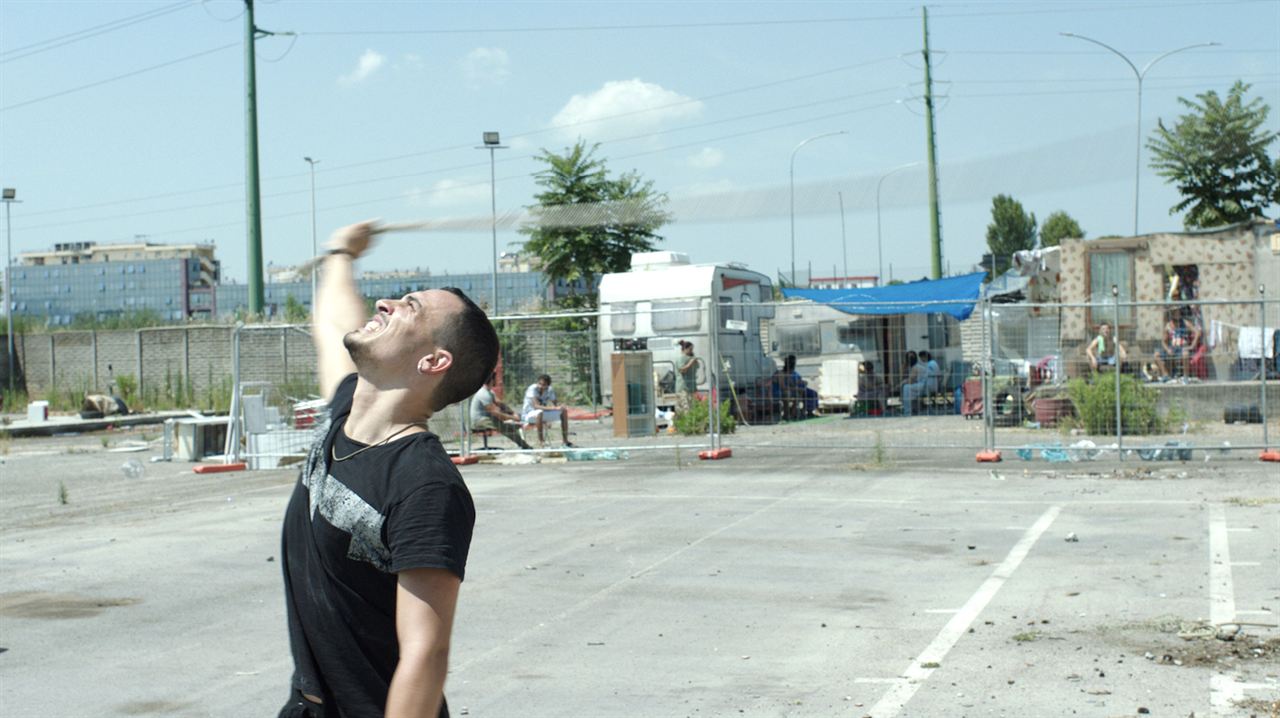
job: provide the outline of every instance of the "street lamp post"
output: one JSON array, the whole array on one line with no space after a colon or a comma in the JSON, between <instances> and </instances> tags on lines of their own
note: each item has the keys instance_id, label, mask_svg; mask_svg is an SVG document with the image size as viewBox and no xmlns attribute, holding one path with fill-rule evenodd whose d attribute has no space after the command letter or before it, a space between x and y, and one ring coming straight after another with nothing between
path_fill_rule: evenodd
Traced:
<instances>
[{"instance_id":1,"label":"street lamp post","mask_svg":"<svg viewBox=\"0 0 1280 718\"><path fill-rule=\"evenodd\" d=\"M795 212L794 171L794 161L797 153L802 147L815 140L836 135L847 134L847 129L821 134L810 137L799 143L793 150L790 157L790 170L789 174L790 192L790 233L791 255L791 274L790 281L794 287L796 283L795 256Z\"/></svg>"},{"instance_id":2,"label":"street lamp post","mask_svg":"<svg viewBox=\"0 0 1280 718\"><path fill-rule=\"evenodd\" d=\"M11 299L12 268L11 253L11 230L10 213L11 205L16 201L16 188L3 188L2 198L5 205L6 223L6 254L4 292L4 302L7 321L7 363L8 386L10 391L14 391L15 363L15 357L13 331L13 303Z\"/></svg>"},{"instance_id":3,"label":"street lamp post","mask_svg":"<svg viewBox=\"0 0 1280 718\"><path fill-rule=\"evenodd\" d=\"M1200 43L1183 47L1169 51L1148 62L1140 71L1127 56L1114 48L1098 40L1085 36L1073 33L1063 32L1062 36L1078 39L1100 46L1121 58L1132 70L1137 81L1137 119L1135 161L1134 218L1133 234L1137 237L1139 229L1139 193L1142 140L1142 93L1143 81L1148 70L1159 61L1171 55L1184 51L1204 47L1217 46L1221 43L1214 42Z\"/></svg>"},{"instance_id":4,"label":"street lamp post","mask_svg":"<svg viewBox=\"0 0 1280 718\"><path fill-rule=\"evenodd\" d=\"M498 262L498 253L496 231L496 188L495 165L495 150L508 148L500 144L500 134L496 131L482 133L483 145L476 148L489 150L491 165L491 220L493 264L492 269L491 305L490 310L491 314L498 314L498 286L497 282Z\"/></svg>"},{"instance_id":5,"label":"street lamp post","mask_svg":"<svg viewBox=\"0 0 1280 718\"><path fill-rule=\"evenodd\" d=\"M877 182L876 199L877 250L878 258L878 265L877 286L883 285L883 262L881 228L881 188L885 179L897 172L921 164L918 162L904 164L890 170L881 176Z\"/></svg>"},{"instance_id":6,"label":"street lamp post","mask_svg":"<svg viewBox=\"0 0 1280 718\"><path fill-rule=\"evenodd\" d=\"M845 214L843 202L842 192L837 192L840 209L842 249L843 269L843 276L846 280L849 275L847 261L847 245L845 221Z\"/></svg>"},{"instance_id":7,"label":"street lamp post","mask_svg":"<svg viewBox=\"0 0 1280 718\"><path fill-rule=\"evenodd\" d=\"M316 211L315 176L315 165L321 162L308 156L303 158L310 165L311 195L312 245L312 257L318 257ZM317 275L318 265L313 264L311 271L311 304L313 316L316 308L317 292Z\"/></svg>"}]
</instances>

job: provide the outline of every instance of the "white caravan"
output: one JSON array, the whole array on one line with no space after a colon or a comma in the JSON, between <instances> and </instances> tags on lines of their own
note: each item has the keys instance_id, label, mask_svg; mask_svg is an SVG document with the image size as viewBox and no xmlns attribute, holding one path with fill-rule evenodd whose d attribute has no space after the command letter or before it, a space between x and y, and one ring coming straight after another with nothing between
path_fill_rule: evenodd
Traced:
<instances>
[{"instance_id":1,"label":"white caravan","mask_svg":"<svg viewBox=\"0 0 1280 718\"><path fill-rule=\"evenodd\" d=\"M704 361L698 372L698 390L707 390L711 339L708 309L712 302L718 306L719 327L717 337L720 354L728 364L721 386L727 390L729 380L740 390L777 370L761 343L761 320L774 317L772 283L768 277L737 264L692 264L687 254L668 251L633 253L630 272L605 274L599 283L600 339L600 377L611 377L611 353L631 349L651 351L659 406L674 405L676 385L676 370L681 354L677 341L693 341L696 355ZM606 403L611 403L612 385L606 378L601 387Z\"/></svg>"},{"instance_id":2,"label":"white caravan","mask_svg":"<svg viewBox=\"0 0 1280 718\"><path fill-rule=\"evenodd\" d=\"M804 300L791 300L777 307L777 316L768 326L771 353L780 366L789 354L797 357L797 371L818 394L820 405L825 409L846 408L857 392L858 366L863 361L871 361L878 375L899 383L905 374L904 355L907 350L930 349L946 374L949 358L959 358L959 325L952 317L941 314L855 315L843 312L825 304Z\"/></svg>"}]
</instances>

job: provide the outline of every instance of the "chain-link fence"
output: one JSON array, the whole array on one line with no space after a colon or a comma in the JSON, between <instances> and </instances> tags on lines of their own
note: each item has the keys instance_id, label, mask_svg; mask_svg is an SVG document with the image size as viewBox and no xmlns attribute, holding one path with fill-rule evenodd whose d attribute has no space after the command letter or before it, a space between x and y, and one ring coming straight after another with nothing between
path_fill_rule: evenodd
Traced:
<instances>
[{"instance_id":1,"label":"chain-link fence","mask_svg":"<svg viewBox=\"0 0 1280 718\"><path fill-rule=\"evenodd\" d=\"M1115 298L1111 302L1083 304L989 304L982 306L985 341L982 377L987 435L984 446L1029 459L1076 461L1095 459L1209 461L1233 454L1255 456L1273 441L1279 386L1275 351L1278 304L1262 300L1214 301L1180 298L1159 302L1122 302Z\"/></svg>"},{"instance_id":2,"label":"chain-link fence","mask_svg":"<svg viewBox=\"0 0 1280 718\"><path fill-rule=\"evenodd\" d=\"M1275 348L1280 302L1258 300L1051 304L942 301L905 303L728 302L705 297L673 302L639 302L574 313L495 317L502 350L490 404L469 400L436 413L428 426L454 454L524 456L555 451L573 458L616 458L631 450L697 451L722 447L858 453L874 461L913 452L999 450L1009 459L1080 461L1111 457L1122 460L1212 460L1230 455L1254 457L1276 440L1280 377ZM242 326L233 333L233 405L227 453L262 468L301 459L323 406L317 396L314 349L306 326ZM543 412L538 422L538 404L567 407Z\"/></svg>"}]
</instances>

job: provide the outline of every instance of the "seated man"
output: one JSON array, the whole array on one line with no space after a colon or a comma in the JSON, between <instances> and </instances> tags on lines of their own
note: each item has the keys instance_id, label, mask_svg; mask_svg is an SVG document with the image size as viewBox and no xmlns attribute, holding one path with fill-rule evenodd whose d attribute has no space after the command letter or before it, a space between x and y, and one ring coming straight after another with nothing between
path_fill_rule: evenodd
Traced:
<instances>
[{"instance_id":1,"label":"seated man","mask_svg":"<svg viewBox=\"0 0 1280 718\"><path fill-rule=\"evenodd\" d=\"M569 440L568 419L566 407L556 403L557 397L551 386L552 381L549 375L543 374L538 377L537 382L529 386L525 393L522 411L523 423L537 426L540 447L545 445L545 424L558 419L561 425L563 446L570 448L574 446Z\"/></svg>"},{"instance_id":2,"label":"seated man","mask_svg":"<svg viewBox=\"0 0 1280 718\"><path fill-rule=\"evenodd\" d=\"M903 417L913 415L915 403L924 393L926 386L927 367L925 363L920 361L915 351L908 351L906 355L906 363L908 367L908 375L899 387L902 406Z\"/></svg>"},{"instance_id":3,"label":"seated man","mask_svg":"<svg viewBox=\"0 0 1280 718\"><path fill-rule=\"evenodd\" d=\"M854 401L850 405L850 415L855 414L855 407L860 403L869 415L882 415L885 409L886 391L883 380L875 373L874 364L870 361L862 361L859 366L857 394Z\"/></svg>"},{"instance_id":4,"label":"seated man","mask_svg":"<svg viewBox=\"0 0 1280 718\"><path fill-rule=\"evenodd\" d=\"M942 372L940 366L928 350L923 350L919 352L918 361L925 364L925 387L924 392L927 397L941 392Z\"/></svg>"},{"instance_id":5,"label":"seated man","mask_svg":"<svg viewBox=\"0 0 1280 718\"><path fill-rule=\"evenodd\" d=\"M520 417L505 404L497 399L493 391L496 375L491 375L488 382L473 396L470 408L470 417L473 430L493 430L499 432L524 450L533 448L520 436L519 425Z\"/></svg>"},{"instance_id":6,"label":"seated man","mask_svg":"<svg viewBox=\"0 0 1280 718\"><path fill-rule=\"evenodd\" d=\"M1098 328L1098 333L1086 347L1086 353L1093 371L1097 372L1112 369L1122 370L1123 365L1127 358L1127 353L1123 346L1118 340L1112 338L1112 326L1106 322L1102 322Z\"/></svg>"}]
</instances>

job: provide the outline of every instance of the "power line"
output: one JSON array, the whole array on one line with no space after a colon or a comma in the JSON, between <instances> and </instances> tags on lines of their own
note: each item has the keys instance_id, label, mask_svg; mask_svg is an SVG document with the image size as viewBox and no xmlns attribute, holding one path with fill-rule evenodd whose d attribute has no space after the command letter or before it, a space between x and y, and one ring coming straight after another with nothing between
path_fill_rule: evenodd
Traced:
<instances>
[{"instance_id":1,"label":"power line","mask_svg":"<svg viewBox=\"0 0 1280 718\"><path fill-rule=\"evenodd\" d=\"M371 36L394 35L436 35L567 32L691 29L714 28L824 24L890 20L913 20L909 15L895 16L814 18L815 19L738 21L689 23L667 23L611 25L542 26L522 27L493 27L375 30L315 31L298 32L300 35L319 36Z\"/></svg>"},{"instance_id":2,"label":"power line","mask_svg":"<svg viewBox=\"0 0 1280 718\"><path fill-rule=\"evenodd\" d=\"M989 55L998 56L1011 55L1034 56L1051 56L1109 55L1107 51L1101 50L962 50L935 50L938 54L977 55ZM1245 54L1280 53L1280 48L1267 48L1240 49L1232 48L1206 48L1198 50L1196 54ZM1159 54L1161 50L1132 50L1133 54Z\"/></svg>"},{"instance_id":3,"label":"power line","mask_svg":"<svg viewBox=\"0 0 1280 718\"><path fill-rule=\"evenodd\" d=\"M1027 91L1023 92L960 94L954 95L954 99L964 99L1033 96L1054 95L1102 94L1113 93L1133 93L1133 88L1107 88L1105 89L1090 89L1055 91ZM1146 86L1151 89L1176 90L1188 90L1203 89L1203 85L1186 85L1168 86L1164 85Z\"/></svg>"},{"instance_id":4,"label":"power line","mask_svg":"<svg viewBox=\"0 0 1280 718\"><path fill-rule=\"evenodd\" d=\"M851 16L786 20L760 20L682 23L655 23L582 25L408 29L390 29L311 31L298 32L300 35L323 36L449 35L616 31L696 29L715 28L758 27L847 23L916 21L915 14ZM1169 10L1170 6L1166 2L1135 5L1110 4L1089 6L1071 5L1058 8L1048 8L969 12L940 12L935 17L952 18L975 18L1037 14L1053 14L1154 9ZM1259 0L1206 0L1199 2L1177 4L1176 8L1210 5L1249 4Z\"/></svg>"},{"instance_id":5,"label":"power line","mask_svg":"<svg viewBox=\"0 0 1280 718\"><path fill-rule=\"evenodd\" d=\"M876 104L769 126L723 135L656 149L611 157L610 160L628 159L698 146L831 119L894 105L893 102ZM243 225L243 220L230 222L149 233L150 236L158 237L192 233ZM402 193L352 202L340 205L330 205L325 208L326 212L349 209L403 199ZM308 209L263 217L270 221L285 219L310 214ZM537 173L522 173L495 178L500 182L522 179L533 176ZM489 180L452 185L448 190L453 190L475 186L488 186ZM477 167L489 163L471 163ZM431 195L442 190L432 190ZM35 227L24 227L29 231ZM525 157L516 159L527 159L531 156Z\"/></svg>"},{"instance_id":6,"label":"power line","mask_svg":"<svg viewBox=\"0 0 1280 718\"><path fill-rule=\"evenodd\" d=\"M639 140L751 119L839 102L898 89L895 85L882 88L773 109L662 130L602 140L601 144L613 144ZM76 225L230 205L241 205L244 199L240 198L151 210L24 226L25 231ZM488 161L468 163L416 172L358 180L322 186L321 190L341 189L384 182L414 178L486 166ZM309 189L280 192L264 195L263 199L271 199L310 193ZM498 161L508 163L536 158L534 153L506 157Z\"/></svg>"},{"instance_id":7,"label":"power line","mask_svg":"<svg viewBox=\"0 0 1280 718\"><path fill-rule=\"evenodd\" d=\"M565 129L624 118L655 111L706 101L842 72L896 59L895 55L820 70L761 83L726 90L698 97L595 118L512 134L508 138L525 138ZM237 182L119 200L24 213L24 217L30 217L148 201L219 190L241 188L243 183ZM446 146L344 164L335 164L317 173L328 173L377 164L472 148L475 142ZM269 177L266 181L273 181L308 176L307 171Z\"/></svg>"},{"instance_id":8,"label":"power line","mask_svg":"<svg viewBox=\"0 0 1280 718\"><path fill-rule=\"evenodd\" d=\"M6 106L0 108L0 112L4 112L63 96L160 69L195 59L227 49L240 46L240 43L231 43L165 62L143 68L80 86Z\"/></svg>"},{"instance_id":9,"label":"power line","mask_svg":"<svg viewBox=\"0 0 1280 718\"><path fill-rule=\"evenodd\" d=\"M1133 81L1132 75L1113 78L1069 78L1035 79L1030 78L1018 79L986 80L953 80L948 82L958 85L1009 84L1077 83L1096 82L1117 83L1121 82L1131 85ZM1210 80L1258 77L1263 78L1280 76L1280 73L1251 73L1247 74L1229 73L1227 74L1168 76L1161 76L1157 79L1162 82L1180 80ZM1160 83L1154 83L1151 87L1160 87Z\"/></svg>"},{"instance_id":10,"label":"power line","mask_svg":"<svg viewBox=\"0 0 1280 718\"><path fill-rule=\"evenodd\" d=\"M15 48L0 51L0 57L4 57L0 64L5 63L110 32L160 17L186 8L195 4L195 0L185 0L177 3L105 23L81 30Z\"/></svg>"}]
</instances>

